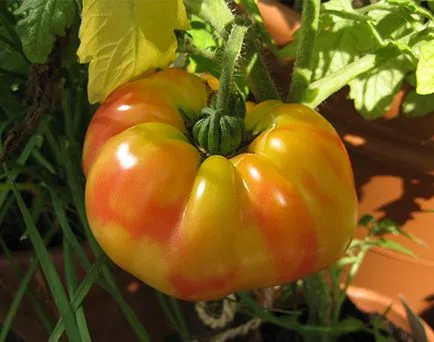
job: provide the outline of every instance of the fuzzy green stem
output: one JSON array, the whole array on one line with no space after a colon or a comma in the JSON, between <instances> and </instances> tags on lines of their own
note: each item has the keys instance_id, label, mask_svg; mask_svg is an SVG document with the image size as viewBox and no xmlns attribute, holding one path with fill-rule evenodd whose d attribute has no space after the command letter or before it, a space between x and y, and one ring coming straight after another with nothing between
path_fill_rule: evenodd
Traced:
<instances>
[{"instance_id":1,"label":"fuzzy green stem","mask_svg":"<svg viewBox=\"0 0 434 342\"><path fill-rule=\"evenodd\" d=\"M246 26L234 24L231 31L225 48L223 52L222 67L220 78L220 85L216 95L216 108L226 115L230 112L231 96L233 94L234 86L234 74L240 54L242 49L244 38L248 29Z\"/></svg>"},{"instance_id":2,"label":"fuzzy green stem","mask_svg":"<svg viewBox=\"0 0 434 342\"><path fill-rule=\"evenodd\" d=\"M305 299L309 309L308 324L316 324L324 326L330 325L331 321L331 295L323 274L319 272L303 279L303 291ZM308 335L304 337L307 342L312 341L330 342L332 336L328 335L321 336L320 340L317 336L311 336Z\"/></svg>"},{"instance_id":3,"label":"fuzzy green stem","mask_svg":"<svg viewBox=\"0 0 434 342\"><path fill-rule=\"evenodd\" d=\"M247 58L250 62L247 69L248 80L251 90L257 101L261 101L267 99L276 99L281 98L279 94L263 59L259 52L260 49L258 41L258 37L262 37L268 42L265 36L267 34L263 26L254 25L246 38L247 42L246 47ZM236 19L224 0L185 0L184 2L189 12L193 13L209 23L220 38L224 38L227 34L227 30L230 24ZM249 3L248 12L257 18L259 11L255 8L256 4L250 0L246 0L242 3Z\"/></svg>"},{"instance_id":4,"label":"fuzzy green stem","mask_svg":"<svg viewBox=\"0 0 434 342\"><path fill-rule=\"evenodd\" d=\"M303 3L303 7L301 23L296 55L295 65L287 101L300 103L304 100L308 87L312 77L313 64L313 60L315 49L316 38L319 26L320 0L305 0Z\"/></svg>"},{"instance_id":5,"label":"fuzzy green stem","mask_svg":"<svg viewBox=\"0 0 434 342\"><path fill-rule=\"evenodd\" d=\"M217 154L224 155L228 155L234 152L241 142L242 136L242 120L240 116L245 113L238 113L239 95L235 90L234 74L238 64L238 59L242 49L244 38L248 29L246 26L241 25L234 23L222 53L222 69L220 75L220 83L219 88L213 101L213 108L204 108L202 111L203 117L195 123L192 130L193 136L201 150L210 155Z\"/></svg>"}]
</instances>

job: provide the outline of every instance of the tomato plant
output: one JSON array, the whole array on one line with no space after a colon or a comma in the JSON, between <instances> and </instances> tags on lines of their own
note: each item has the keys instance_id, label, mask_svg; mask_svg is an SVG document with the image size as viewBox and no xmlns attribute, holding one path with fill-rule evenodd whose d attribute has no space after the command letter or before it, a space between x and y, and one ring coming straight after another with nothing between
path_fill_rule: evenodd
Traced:
<instances>
[{"instance_id":1,"label":"tomato plant","mask_svg":"<svg viewBox=\"0 0 434 342\"><path fill-rule=\"evenodd\" d=\"M410 250L385 235L400 235L419 241L387 218L379 222L370 214L358 221L368 231L364 240L352 239L357 220L356 197L350 161L336 130L322 117L320 105L345 86L356 110L366 119L381 118L397 96L402 100L401 115L421 116L434 111L434 33L432 0L332 0L278 1L293 3L292 16L300 19L291 43L280 47L272 41L257 5L262 0L0 0L0 115L2 180L0 198L0 272L6 300L0 303L0 341L7 340L12 329L27 340L58 340L64 332L70 341L91 341L102 327L106 336L108 306L117 304L140 342L151 339L144 326L158 323L139 316L149 303L136 298L150 289L132 281L127 288L117 285L117 274L126 275L106 257L154 288L172 324L185 341L193 341L174 297L190 300L222 299L222 318L227 319L227 306L256 317L237 327L238 317L227 331L212 332L217 341L237 337L267 322L310 340L326 342L360 330L383 340L383 329L377 320L370 326L357 319L343 319L349 285L371 247L381 247L412 255ZM308 311L272 312L290 296L301 294ZM288 87L281 89L267 58L293 64L293 71L277 70ZM127 336L120 320L113 327L111 338L135 340ZM18 310L21 302L29 298L34 309L32 317ZM103 298L103 305L82 306L86 296ZM226 324L210 323L198 316L208 327L224 329ZM50 336L36 337L39 323ZM412 317L411 327L418 327L418 318ZM201 300L194 307L208 309ZM34 278L44 286L32 287Z\"/></svg>"}]
</instances>

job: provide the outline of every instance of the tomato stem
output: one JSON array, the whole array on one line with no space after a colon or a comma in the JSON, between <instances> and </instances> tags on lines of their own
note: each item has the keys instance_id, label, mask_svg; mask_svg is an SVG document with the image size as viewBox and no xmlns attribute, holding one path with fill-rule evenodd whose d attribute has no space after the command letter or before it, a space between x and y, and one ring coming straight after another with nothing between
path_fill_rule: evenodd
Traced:
<instances>
[{"instance_id":1,"label":"tomato stem","mask_svg":"<svg viewBox=\"0 0 434 342\"><path fill-rule=\"evenodd\" d=\"M292 76L291 85L288 96L288 101L297 103L301 103L304 99L306 95L308 87L312 79L313 61L315 50L316 38L318 30L321 0L304 0L303 5L302 16L298 42L297 43L297 47L294 71Z\"/></svg>"},{"instance_id":2,"label":"tomato stem","mask_svg":"<svg viewBox=\"0 0 434 342\"><path fill-rule=\"evenodd\" d=\"M246 26L241 25L234 23L227 42L223 52L222 67L220 75L220 85L216 95L216 100L215 107L225 115L229 115L232 108L230 108L231 100L231 96L233 96L234 90L234 76L237 66L238 61L243 45L244 38L248 29Z\"/></svg>"}]
</instances>

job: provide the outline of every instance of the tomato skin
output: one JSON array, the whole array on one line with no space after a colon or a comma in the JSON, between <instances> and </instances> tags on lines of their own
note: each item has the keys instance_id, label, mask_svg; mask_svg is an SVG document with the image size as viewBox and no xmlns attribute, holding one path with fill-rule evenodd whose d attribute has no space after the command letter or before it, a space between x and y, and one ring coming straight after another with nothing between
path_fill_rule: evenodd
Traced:
<instances>
[{"instance_id":1,"label":"tomato skin","mask_svg":"<svg viewBox=\"0 0 434 342\"><path fill-rule=\"evenodd\" d=\"M244 121L246 128L258 135L245 152L231 158L212 156L202 160L200 152L187 139L182 114L193 118L207 103L210 90L205 79L178 69L166 69L152 76L128 84L114 92L95 114L87 132L83 162L86 175L86 209L90 225L97 240L108 255L116 264L158 290L185 300L214 300L236 291L272 286L296 280L326 268L343 254L353 235L357 220L357 202L351 166L345 148L333 127L318 113L308 107L271 100L257 104L249 103Z\"/></svg>"}]
</instances>

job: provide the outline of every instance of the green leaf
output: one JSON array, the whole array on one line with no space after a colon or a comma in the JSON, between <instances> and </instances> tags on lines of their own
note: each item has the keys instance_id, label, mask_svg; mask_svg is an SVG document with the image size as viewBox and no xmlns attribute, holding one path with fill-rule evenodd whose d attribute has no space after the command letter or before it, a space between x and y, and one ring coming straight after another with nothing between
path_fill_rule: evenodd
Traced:
<instances>
[{"instance_id":1,"label":"green leaf","mask_svg":"<svg viewBox=\"0 0 434 342\"><path fill-rule=\"evenodd\" d=\"M217 77L220 66L214 58L215 51L218 46L218 44L212 33L210 26L197 16L192 15L190 23L191 27L187 32L191 38L191 45L195 49L188 54L188 71L192 73L197 73L208 72ZM200 52L200 54L195 52L195 51Z\"/></svg>"},{"instance_id":2,"label":"green leaf","mask_svg":"<svg viewBox=\"0 0 434 342\"><path fill-rule=\"evenodd\" d=\"M158 68L166 67L175 60L177 45L175 30L186 30L190 28L183 2L182 0L150 0L134 1L114 0L88 0L83 3L82 21L79 34L81 42L77 53L81 63L89 63L89 73L88 94L90 103L101 102L117 87L142 74L151 72Z\"/></svg>"},{"instance_id":3,"label":"green leaf","mask_svg":"<svg viewBox=\"0 0 434 342\"><path fill-rule=\"evenodd\" d=\"M409 324L411 331L412 337L414 338L415 342L428 342L424 326L423 326L421 318L411 309L403 295L399 296L401 302L405 309L407 317L407 320Z\"/></svg>"},{"instance_id":4,"label":"green leaf","mask_svg":"<svg viewBox=\"0 0 434 342\"><path fill-rule=\"evenodd\" d=\"M373 13L369 13L376 23L375 27L379 34L383 39L388 40L398 39L412 32L422 30L424 25L414 17L411 12L402 7L395 8L394 6L391 6L389 11L373 11Z\"/></svg>"},{"instance_id":5,"label":"green leaf","mask_svg":"<svg viewBox=\"0 0 434 342\"><path fill-rule=\"evenodd\" d=\"M6 28L0 22L0 77L7 74L8 71L10 75L15 77L21 80L25 80L29 67L29 65L27 61L24 57L20 48ZM12 84L10 82L0 82L3 86ZM13 28L9 28L10 31Z\"/></svg>"},{"instance_id":6,"label":"green leaf","mask_svg":"<svg viewBox=\"0 0 434 342\"><path fill-rule=\"evenodd\" d=\"M46 62L53 48L56 36L65 36L65 28L69 28L72 24L76 9L76 4L74 0L23 0L22 4L15 13L24 17L17 22L17 32L21 39L24 52L28 59L33 63L41 64Z\"/></svg>"},{"instance_id":7,"label":"green leaf","mask_svg":"<svg viewBox=\"0 0 434 342\"><path fill-rule=\"evenodd\" d=\"M316 51L313 64L316 66L313 75L313 79L316 80L340 70L347 65L359 58L362 54L373 50L377 44L371 32L371 29L366 21L355 21L351 19L346 19L339 16L331 15L334 20L330 21L328 15L322 15L320 23L321 28L316 41ZM330 2L328 2L329 7L325 6L328 10L331 7ZM291 50L289 47L286 52L291 54ZM336 0L332 8L336 8Z\"/></svg>"},{"instance_id":8,"label":"green leaf","mask_svg":"<svg viewBox=\"0 0 434 342\"><path fill-rule=\"evenodd\" d=\"M409 249L394 241L384 239L374 240L373 244L379 247L380 247L396 251L410 256L415 257L416 255Z\"/></svg>"},{"instance_id":9,"label":"green leaf","mask_svg":"<svg viewBox=\"0 0 434 342\"><path fill-rule=\"evenodd\" d=\"M73 253L73 250L65 237L64 237L63 241L64 261L65 277L69 298L72 299L77 288L78 287L77 270ZM92 342L88 328L85 312L83 307L78 307L75 311L78 327L81 338L80 342Z\"/></svg>"},{"instance_id":10,"label":"green leaf","mask_svg":"<svg viewBox=\"0 0 434 342\"><path fill-rule=\"evenodd\" d=\"M406 96L402 105L402 111L403 115L410 117L418 117L426 115L434 112L434 94L424 95L417 94L416 90L411 90Z\"/></svg>"},{"instance_id":11,"label":"green leaf","mask_svg":"<svg viewBox=\"0 0 434 342\"><path fill-rule=\"evenodd\" d=\"M349 97L354 100L355 108L367 119L374 119L383 116L391 104L394 97L400 89L407 72L411 66L408 60L404 55L399 57L392 59L358 78L350 82L350 90Z\"/></svg>"},{"instance_id":12,"label":"green leaf","mask_svg":"<svg viewBox=\"0 0 434 342\"><path fill-rule=\"evenodd\" d=\"M105 254L100 254L97 258L95 262L92 266L87 272L86 276L80 285L77 289L72 296L71 301L71 305L75 311L81 306L86 296L97 281L101 271L106 266L107 258ZM51 342L58 341L66 327L66 321L65 323L62 317L58 322L53 330L51 335L48 341ZM141 339L141 341L148 341L148 339Z\"/></svg>"},{"instance_id":13,"label":"green leaf","mask_svg":"<svg viewBox=\"0 0 434 342\"><path fill-rule=\"evenodd\" d=\"M207 50L205 49L213 50L218 47L216 40L213 35L210 26L200 18L192 14L190 22L191 28L187 32L191 37L193 45L198 48L202 50Z\"/></svg>"},{"instance_id":14,"label":"green leaf","mask_svg":"<svg viewBox=\"0 0 434 342\"><path fill-rule=\"evenodd\" d=\"M329 10L334 10L344 12L355 12L352 5L352 1L350 0L332 0L325 2L323 5L324 9Z\"/></svg>"},{"instance_id":15,"label":"green leaf","mask_svg":"<svg viewBox=\"0 0 434 342\"><path fill-rule=\"evenodd\" d=\"M390 335L389 328L386 320L385 320L381 317L374 317L369 320L373 327L373 334L375 337L375 342L393 342L396 340L391 336ZM383 334L387 333L387 335L386 336Z\"/></svg>"},{"instance_id":16,"label":"green leaf","mask_svg":"<svg viewBox=\"0 0 434 342\"><path fill-rule=\"evenodd\" d=\"M432 15L430 11L419 5L416 1L412 0L388 0L388 3L392 4L396 4L402 8L406 8L410 13L415 14L419 14L431 20L434 20L434 16Z\"/></svg>"},{"instance_id":17,"label":"green leaf","mask_svg":"<svg viewBox=\"0 0 434 342\"><path fill-rule=\"evenodd\" d=\"M417 85L416 90L418 94L422 95L426 95L434 93L434 41L429 41L431 42L427 43L420 48L420 59L417 66L416 73Z\"/></svg>"},{"instance_id":18,"label":"green leaf","mask_svg":"<svg viewBox=\"0 0 434 342\"><path fill-rule=\"evenodd\" d=\"M370 214L364 214L359 220L359 225L365 226L366 227L370 224L376 222L376 220L374 216Z\"/></svg>"}]
</instances>

